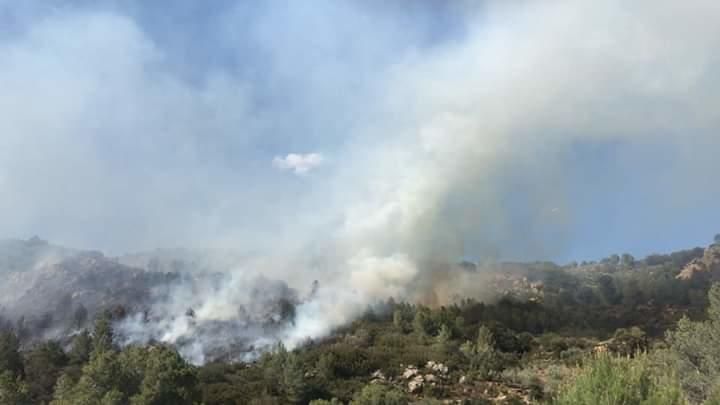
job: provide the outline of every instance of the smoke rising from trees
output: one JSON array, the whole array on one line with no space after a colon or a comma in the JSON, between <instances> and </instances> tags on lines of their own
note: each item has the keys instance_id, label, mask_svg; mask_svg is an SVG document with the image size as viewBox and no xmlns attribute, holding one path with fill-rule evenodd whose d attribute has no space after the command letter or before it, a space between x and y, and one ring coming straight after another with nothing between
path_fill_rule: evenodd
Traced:
<instances>
[{"instance_id":1,"label":"smoke rising from trees","mask_svg":"<svg viewBox=\"0 0 720 405\"><path fill-rule=\"evenodd\" d=\"M714 1L701 0L688 7L664 0L632 2L487 2L477 6L461 3L450 9L454 30L431 29L422 9L401 18L402 10L373 3L320 3L310 11L297 4L272 3L250 10L237 6L215 16L214 46L229 52L229 63L218 65L183 62L175 43L148 29L135 7L124 9L110 3L91 8L75 4L49 9L0 4L16 24L0 41L0 108L6 118L0 124L0 193L0 221L9 232L31 232L72 245L96 247L114 253L164 246L230 247L248 252L250 258L223 270L225 281L219 285L182 283L154 298L155 328L138 328L129 322L124 330L129 339L177 342L199 331L194 325L248 318L237 313L239 307L261 316L269 307L273 316L283 310L272 306L291 296L294 320L271 333L291 346L347 323L373 303L390 297L424 300L455 279L449 272L462 256L556 252L570 236L578 200L569 185L578 166L572 155L579 146L610 144L623 151L671 150L671 158L647 187L655 216L717 198L717 191L698 186L698 177L718 171L718 57L720 49L720 7ZM313 171L295 168L302 176L273 169L273 158L310 150L324 159ZM321 283L310 300L301 297L315 279ZM619 165L631 165L635 156L618 155ZM254 280L282 280L282 286ZM255 345L267 338L259 329ZM218 335L209 329L205 339Z\"/></svg>"}]
</instances>

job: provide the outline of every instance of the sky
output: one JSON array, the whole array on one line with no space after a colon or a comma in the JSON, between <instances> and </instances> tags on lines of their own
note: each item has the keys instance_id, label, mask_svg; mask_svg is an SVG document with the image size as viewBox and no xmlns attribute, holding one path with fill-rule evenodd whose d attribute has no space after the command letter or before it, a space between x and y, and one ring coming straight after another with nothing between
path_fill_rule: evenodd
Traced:
<instances>
[{"instance_id":1,"label":"sky","mask_svg":"<svg viewBox=\"0 0 720 405\"><path fill-rule=\"evenodd\" d=\"M328 253L352 257L392 257L398 252L416 258L430 256L568 261L599 258L627 251L638 256L707 244L720 229L719 190L713 186L720 148L719 102L720 6L701 0L691 9L673 1L474 2L396 1L167 1L0 0L0 236L27 238L35 234L59 244L102 250L111 254L165 247L227 247L251 251Z\"/></svg>"}]
</instances>

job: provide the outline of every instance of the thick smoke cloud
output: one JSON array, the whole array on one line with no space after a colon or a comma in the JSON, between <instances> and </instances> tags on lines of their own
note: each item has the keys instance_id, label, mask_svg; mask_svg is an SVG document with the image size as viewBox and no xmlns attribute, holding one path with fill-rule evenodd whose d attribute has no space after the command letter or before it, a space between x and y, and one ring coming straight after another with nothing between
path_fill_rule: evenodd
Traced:
<instances>
[{"instance_id":1,"label":"thick smoke cloud","mask_svg":"<svg viewBox=\"0 0 720 405\"><path fill-rule=\"evenodd\" d=\"M302 290L318 279L321 286L310 300L299 300L293 324L273 334L292 346L351 320L373 302L387 298L423 299L435 293L453 263L466 255L556 255L572 235L573 212L582 208L577 177L588 155L576 151L597 146L618 150L616 166L644 172L653 219L716 200L718 192L697 181L720 169L715 156L720 146L719 97L720 6L709 0L695 1L691 7L671 0L626 2L590 1L457 3L448 9L430 5L407 12L390 4L319 2L311 9L295 3L272 3L254 8L231 5L226 13L213 14L212 48L228 58L220 64L184 61L182 47L147 28L140 14L114 7L88 9L78 6L24 12L27 20L0 42L0 109L6 118L0 124L0 193L0 220L10 232L41 231L48 238L115 251L179 245L223 246L260 252L241 266L226 269L234 281L192 298L181 289L158 302L156 312L164 316L157 330L125 329L136 340L155 338L175 342L197 332L181 316L187 308L177 300L190 301L198 319L222 321L248 305L247 278L260 274ZM656 150L666 152L670 159L659 170L643 168L642 153ZM299 150L322 150L326 158L288 154ZM433 15L449 16L445 26L434 26ZM274 165L301 174L314 169L308 177L272 169ZM579 176L581 184L604 180Z\"/></svg>"}]
</instances>

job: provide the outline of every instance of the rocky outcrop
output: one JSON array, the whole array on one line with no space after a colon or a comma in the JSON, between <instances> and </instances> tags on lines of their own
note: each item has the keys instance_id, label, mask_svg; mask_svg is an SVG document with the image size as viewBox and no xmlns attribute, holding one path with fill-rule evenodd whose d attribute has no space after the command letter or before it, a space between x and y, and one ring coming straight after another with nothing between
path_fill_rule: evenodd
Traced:
<instances>
[{"instance_id":1,"label":"rocky outcrop","mask_svg":"<svg viewBox=\"0 0 720 405\"><path fill-rule=\"evenodd\" d=\"M706 248L702 257L694 259L687 264L676 277L677 279L684 280L691 280L700 277L708 277L712 279L716 279L720 278L720 244L714 244Z\"/></svg>"},{"instance_id":2,"label":"rocky outcrop","mask_svg":"<svg viewBox=\"0 0 720 405\"><path fill-rule=\"evenodd\" d=\"M435 387L437 385L445 383L448 378L448 367L440 362L428 361L425 366L421 369L414 366L409 366L402 372L402 378L407 384L407 392L414 394L421 392L425 386Z\"/></svg>"},{"instance_id":3,"label":"rocky outcrop","mask_svg":"<svg viewBox=\"0 0 720 405\"><path fill-rule=\"evenodd\" d=\"M371 384L377 384L386 383L388 380L385 375L381 370L377 370L371 374Z\"/></svg>"}]
</instances>

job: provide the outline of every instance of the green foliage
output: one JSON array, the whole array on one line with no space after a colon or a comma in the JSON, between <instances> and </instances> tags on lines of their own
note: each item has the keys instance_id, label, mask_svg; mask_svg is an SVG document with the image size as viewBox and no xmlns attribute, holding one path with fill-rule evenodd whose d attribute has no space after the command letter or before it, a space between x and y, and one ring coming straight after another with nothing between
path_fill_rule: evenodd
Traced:
<instances>
[{"instance_id":1,"label":"green foliage","mask_svg":"<svg viewBox=\"0 0 720 405\"><path fill-rule=\"evenodd\" d=\"M626 356L631 356L639 352L645 352L648 348L648 340L644 331L636 326L628 329L621 328L617 330L614 335L611 343L610 348L614 353Z\"/></svg>"},{"instance_id":2,"label":"green foliage","mask_svg":"<svg viewBox=\"0 0 720 405\"><path fill-rule=\"evenodd\" d=\"M360 392L356 394L350 404L351 405L408 405L408 400L404 393L393 388L378 384L369 384L363 388Z\"/></svg>"},{"instance_id":3,"label":"green foliage","mask_svg":"<svg viewBox=\"0 0 720 405\"><path fill-rule=\"evenodd\" d=\"M305 372L297 353L289 352L282 343L278 343L275 349L272 353L266 353L261 360L263 367L266 386L274 396L281 398L283 403L301 403L307 401L308 385L305 376ZM331 375L332 364L327 364L327 369L323 371Z\"/></svg>"},{"instance_id":4,"label":"green foliage","mask_svg":"<svg viewBox=\"0 0 720 405\"><path fill-rule=\"evenodd\" d=\"M68 358L60 345L54 341L50 341L40 344L28 352L25 357L25 377L31 397L34 403L48 403L52 398L55 384L63 369L68 363Z\"/></svg>"},{"instance_id":5,"label":"green foliage","mask_svg":"<svg viewBox=\"0 0 720 405\"><path fill-rule=\"evenodd\" d=\"M414 401L412 405L442 405L445 403L441 401L436 399L429 398L425 398L418 401Z\"/></svg>"},{"instance_id":6,"label":"green foliage","mask_svg":"<svg viewBox=\"0 0 720 405\"><path fill-rule=\"evenodd\" d=\"M431 311L427 308L421 306L415 313L412 326L415 333L422 336L428 335L432 334L434 327L433 321L431 317Z\"/></svg>"},{"instance_id":7,"label":"green foliage","mask_svg":"<svg viewBox=\"0 0 720 405\"><path fill-rule=\"evenodd\" d=\"M461 353L469 360L471 369L477 372L481 378L489 378L502 371L503 367L502 360L495 348L495 342L491 331L486 326L481 326L478 331L478 336L475 342L467 341L460 348Z\"/></svg>"},{"instance_id":8,"label":"green foliage","mask_svg":"<svg viewBox=\"0 0 720 405\"><path fill-rule=\"evenodd\" d=\"M197 374L195 368L190 365L174 350L164 346L153 347L146 351L146 359L141 370L137 370L136 373L142 373L142 381L139 388L139 393L131 398L131 405L191 405L199 401L200 397Z\"/></svg>"},{"instance_id":9,"label":"green foliage","mask_svg":"<svg viewBox=\"0 0 720 405\"><path fill-rule=\"evenodd\" d=\"M254 398L249 401L249 405L279 405L283 404L279 398L265 393L258 397Z\"/></svg>"},{"instance_id":10,"label":"green foliage","mask_svg":"<svg viewBox=\"0 0 720 405\"><path fill-rule=\"evenodd\" d=\"M719 380L716 384L707 400L704 403L704 405L720 405L720 382Z\"/></svg>"},{"instance_id":11,"label":"green foliage","mask_svg":"<svg viewBox=\"0 0 720 405\"><path fill-rule=\"evenodd\" d=\"M53 399L50 403L50 405L73 405L74 395L74 383L69 375L63 373L58 379L56 385L54 389Z\"/></svg>"},{"instance_id":12,"label":"green foliage","mask_svg":"<svg viewBox=\"0 0 720 405\"><path fill-rule=\"evenodd\" d=\"M116 389L113 389L105 394L100 401L100 405L123 405L126 403L125 398L127 397L123 393Z\"/></svg>"},{"instance_id":13,"label":"green foliage","mask_svg":"<svg viewBox=\"0 0 720 405\"><path fill-rule=\"evenodd\" d=\"M634 277L626 280L622 285L621 293L622 297L622 302L623 306L633 309L638 305L646 300L645 293L641 287L639 281Z\"/></svg>"},{"instance_id":14,"label":"green foliage","mask_svg":"<svg viewBox=\"0 0 720 405\"><path fill-rule=\"evenodd\" d=\"M29 394L27 385L18 377L10 371L5 371L0 374L0 405L29 405L33 404Z\"/></svg>"},{"instance_id":15,"label":"green foliage","mask_svg":"<svg viewBox=\"0 0 720 405\"><path fill-rule=\"evenodd\" d=\"M368 350L343 342L332 345L329 349L335 359L334 366L335 375L339 378L349 378L359 376L365 376L370 374L373 370L373 365L369 360Z\"/></svg>"},{"instance_id":16,"label":"green foliage","mask_svg":"<svg viewBox=\"0 0 720 405\"><path fill-rule=\"evenodd\" d=\"M94 351L99 352L109 351L114 349L113 341L114 339L114 332L112 326L110 314L106 312L97 317L95 323L92 338L92 346Z\"/></svg>"},{"instance_id":17,"label":"green foliage","mask_svg":"<svg viewBox=\"0 0 720 405\"><path fill-rule=\"evenodd\" d=\"M408 328L408 327L407 323L403 317L403 313L400 309L396 309L393 314L393 324L397 330L403 332L407 332Z\"/></svg>"},{"instance_id":18,"label":"green foliage","mask_svg":"<svg viewBox=\"0 0 720 405\"><path fill-rule=\"evenodd\" d=\"M668 333L667 338L670 348L676 359L676 364L683 387L692 401L700 402L708 397L714 384L720 379L720 284L714 284L708 293L709 307L707 311L708 319L703 322L693 322L686 318L681 319L675 330Z\"/></svg>"},{"instance_id":19,"label":"green foliage","mask_svg":"<svg viewBox=\"0 0 720 405\"><path fill-rule=\"evenodd\" d=\"M610 305L615 304L619 301L620 297L616 286L613 277L607 274L603 274L597 278L597 283L600 294L606 304Z\"/></svg>"},{"instance_id":20,"label":"green foliage","mask_svg":"<svg viewBox=\"0 0 720 405\"><path fill-rule=\"evenodd\" d=\"M450 329L444 324L443 324L434 340L435 340L434 347L438 352L446 354L452 350L452 333Z\"/></svg>"},{"instance_id":21,"label":"green foliage","mask_svg":"<svg viewBox=\"0 0 720 405\"><path fill-rule=\"evenodd\" d=\"M0 332L0 373L8 372L13 376L18 377L23 375L23 361L19 350L20 344L19 340L16 334L9 331Z\"/></svg>"},{"instance_id":22,"label":"green foliage","mask_svg":"<svg viewBox=\"0 0 720 405\"><path fill-rule=\"evenodd\" d=\"M658 375L646 356L638 356L632 359L624 357L614 357L610 355L601 355L588 362L577 377L568 385L563 388L553 401L554 405L681 405L685 404L679 382L672 376L664 374Z\"/></svg>"},{"instance_id":23,"label":"green foliage","mask_svg":"<svg viewBox=\"0 0 720 405\"><path fill-rule=\"evenodd\" d=\"M123 380L122 371L115 352L111 351L100 352L96 351L91 358L90 362L85 365L82 370L82 375L77 383L73 388L69 396L74 404L83 405L88 405L100 403L106 394L111 391L117 389Z\"/></svg>"},{"instance_id":24,"label":"green foliage","mask_svg":"<svg viewBox=\"0 0 720 405\"><path fill-rule=\"evenodd\" d=\"M307 388L304 376L304 371L296 353L288 353L285 361L284 359L281 383L281 391L287 403L297 404L303 402L306 398Z\"/></svg>"},{"instance_id":25,"label":"green foliage","mask_svg":"<svg viewBox=\"0 0 720 405\"><path fill-rule=\"evenodd\" d=\"M163 405L167 404L192 405L200 401L200 394L196 369L191 366L173 349L163 346L144 348L130 347L118 353L112 350L102 351L93 351L90 361L82 368L82 373L77 383L73 383L72 378L67 374L62 375L55 386L52 405L74 404L81 405L123 405L127 404L138 405Z\"/></svg>"},{"instance_id":26,"label":"green foliage","mask_svg":"<svg viewBox=\"0 0 720 405\"><path fill-rule=\"evenodd\" d=\"M71 348L68 354L70 363L76 365L81 365L89 361L92 350L93 343L91 335L87 330L84 330L74 337Z\"/></svg>"},{"instance_id":27,"label":"green foliage","mask_svg":"<svg viewBox=\"0 0 720 405\"><path fill-rule=\"evenodd\" d=\"M490 403L502 394L510 404L527 395L535 400L553 398L557 404L681 404L678 384L693 403L720 404L720 286L708 291L707 279L686 281L676 279L679 266L703 254L695 249L636 261L630 255L612 256L598 263L562 267L546 263L534 263L527 276L528 283L539 283L532 298L513 292L493 302L480 302L471 298L439 308L390 301L380 310L369 308L364 315L327 338L290 351L280 344L253 363L213 363L197 368L186 363L172 347L156 346L118 348L114 343L111 312L97 317L91 334L85 331L74 337L67 355L59 344L50 342L20 350L22 338L9 333L0 334L0 404L123 405L199 404L210 405L311 403L316 405L365 404L438 404L432 397L463 401L468 404ZM434 374L433 384L427 382L420 393L406 396L401 389L409 382L400 375L410 366L417 367L420 375ZM451 366L447 376L424 368L429 360ZM622 357L587 357L597 344ZM15 328L26 334L35 327L37 320L19 321ZM668 349L657 349L662 334L677 323L676 329L667 335ZM698 322L704 309L709 302L707 321ZM64 305L68 319L72 318L72 306ZM0 329L13 326L0 318ZM287 307L284 315L292 320L292 309ZM655 363L650 365L649 356L637 352L650 352ZM684 313L689 315L677 324Z\"/></svg>"},{"instance_id":28,"label":"green foliage","mask_svg":"<svg viewBox=\"0 0 720 405\"><path fill-rule=\"evenodd\" d=\"M333 380L335 377L336 360L336 356L331 352L321 354L316 366L316 371L318 376L324 380L327 381Z\"/></svg>"},{"instance_id":29,"label":"green foliage","mask_svg":"<svg viewBox=\"0 0 720 405\"><path fill-rule=\"evenodd\" d=\"M628 267L632 267L635 263L635 258L631 255L627 253L623 253L621 257L621 264L624 266Z\"/></svg>"}]
</instances>

